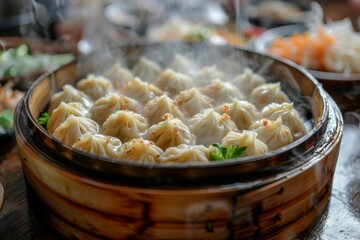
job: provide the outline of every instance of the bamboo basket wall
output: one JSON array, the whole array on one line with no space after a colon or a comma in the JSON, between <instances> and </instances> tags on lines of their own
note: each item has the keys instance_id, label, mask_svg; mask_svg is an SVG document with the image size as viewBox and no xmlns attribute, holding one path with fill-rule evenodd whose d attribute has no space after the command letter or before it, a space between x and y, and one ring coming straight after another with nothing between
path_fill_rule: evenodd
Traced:
<instances>
[{"instance_id":1,"label":"bamboo basket wall","mask_svg":"<svg viewBox=\"0 0 360 240\"><path fill-rule=\"evenodd\" d=\"M173 169L164 167L149 167L121 164L111 169L109 163L93 156L78 153L74 150L60 144L36 123L36 119L49 101L52 94L66 83L73 83L77 79L76 61L38 80L26 97L18 106L15 115L15 126L20 155L28 188L29 197L34 208L42 218L54 229L67 238L80 239L280 239L289 239L297 237L316 221L322 214L328 202L343 129L342 117L334 102L307 73L288 62L283 62L248 50L230 48L231 51L238 51L259 62L271 59L272 69L288 69L297 81L302 81L300 89L302 94L310 98L311 110L314 126L307 136L293 145L265 157L243 161L236 160L216 165L196 166L190 165ZM273 166L265 169L266 164Z\"/></svg>"}]
</instances>

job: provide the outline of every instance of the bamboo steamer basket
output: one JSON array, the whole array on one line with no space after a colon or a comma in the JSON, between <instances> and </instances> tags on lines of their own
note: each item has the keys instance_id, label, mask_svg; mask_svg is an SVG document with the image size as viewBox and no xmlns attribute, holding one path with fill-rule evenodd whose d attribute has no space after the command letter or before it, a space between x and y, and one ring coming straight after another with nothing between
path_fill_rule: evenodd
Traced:
<instances>
[{"instance_id":1,"label":"bamboo steamer basket","mask_svg":"<svg viewBox=\"0 0 360 240\"><path fill-rule=\"evenodd\" d=\"M40 126L36 120L41 112L46 108L52 95L67 83L73 84L87 73L96 70L97 65L92 59L100 59L93 56L75 61L39 79L19 104L15 112L15 126L17 143L27 185L29 199L33 208L46 223L66 238L84 239L290 239L299 236L320 217L327 205L331 192L331 186L343 130L343 122L340 111L334 102L324 91L316 80L303 69L291 63L248 50L234 47L184 43L159 43L155 44L120 47L116 49L131 65L142 55L155 54L160 62L165 63L170 60L158 54L165 50L170 50L170 56L177 52L197 54L205 49L208 55L204 59L216 60L215 55L226 56L234 54L242 57L242 65L246 64L266 76L268 81L280 81L282 86L293 101L301 101L306 110L306 123L309 129L307 135L285 147L258 157L247 157L219 162L164 165L146 165L117 161L86 154L61 143Z\"/></svg>"}]
</instances>

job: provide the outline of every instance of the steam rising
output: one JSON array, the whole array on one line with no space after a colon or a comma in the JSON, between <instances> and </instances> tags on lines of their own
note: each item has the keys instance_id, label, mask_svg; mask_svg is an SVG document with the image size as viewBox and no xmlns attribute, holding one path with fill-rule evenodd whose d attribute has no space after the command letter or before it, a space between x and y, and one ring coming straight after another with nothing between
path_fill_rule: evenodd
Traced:
<instances>
[{"instance_id":1,"label":"steam rising","mask_svg":"<svg viewBox=\"0 0 360 240\"><path fill-rule=\"evenodd\" d=\"M143 1L125 1L121 0L103 1L92 0L84 2L61 0L54 1L49 4L39 0L33 0L34 16L39 26L46 30L56 21L79 21L84 23L82 31L82 38L78 45L79 50L85 54L94 54L89 57L85 56L79 62L78 69L81 76L88 73L103 74L114 65L118 64L131 69L140 57L144 56L160 64L163 69L167 68L178 53L194 65L192 71L193 76L205 66L211 66L215 69L225 73L224 81L231 81L236 76L242 73L246 67L250 67L253 71L265 77L267 82L279 82L268 72L273 63L273 59L266 59L248 58L244 52L228 48L218 47L205 42L193 44L176 43L166 44L155 44L150 47L140 48L129 58L126 52L122 51L119 45L135 46L143 43L150 44L143 33L146 29L138 30L139 27L145 28L157 24L171 15L182 14L189 10L184 6L195 8L202 7L194 1L160 1L162 5L156 9L149 4L142 4ZM289 70L284 67L279 66L275 71L279 77L287 80L280 83L295 104L302 109L297 109L301 114L309 111L308 100L300 96L300 89ZM135 14L139 21L139 25L129 25L123 26L110 21L105 12L115 11L108 8L121 6L126 18L130 14ZM234 1L237 19L243 19L243 14L239 1ZM49 9L55 10L56 14L50 14ZM50 36L50 32L44 32L45 36ZM239 21L238 32L242 26ZM69 8L69 4L74 5ZM134 11L135 7L139 11ZM150 26L143 26L145 24Z\"/></svg>"}]
</instances>

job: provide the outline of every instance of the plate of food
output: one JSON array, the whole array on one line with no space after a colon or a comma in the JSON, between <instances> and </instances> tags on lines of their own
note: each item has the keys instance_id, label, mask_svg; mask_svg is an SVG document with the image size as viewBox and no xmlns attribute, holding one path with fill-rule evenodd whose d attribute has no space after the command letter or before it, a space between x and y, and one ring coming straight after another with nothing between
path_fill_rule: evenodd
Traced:
<instances>
[{"instance_id":1,"label":"plate of food","mask_svg":"<svg viewBox=\"0 0 360 240\"><path fill-rule=\"evenodd\" d=\"M359 47L360 39L360 34L355 32L350 20L346 19L331 22L324 24L322 21L322 11L320 7L315 5L313 9L313 14L312 23L306 24L289 25L271 29L262 34L252 42L253 47L258 50L275 56L288 59L308 69L311 74L322 83L324 87L334 98L343 110L359 108L360 96L360 51Z\"/></svg>"}]
</instances>

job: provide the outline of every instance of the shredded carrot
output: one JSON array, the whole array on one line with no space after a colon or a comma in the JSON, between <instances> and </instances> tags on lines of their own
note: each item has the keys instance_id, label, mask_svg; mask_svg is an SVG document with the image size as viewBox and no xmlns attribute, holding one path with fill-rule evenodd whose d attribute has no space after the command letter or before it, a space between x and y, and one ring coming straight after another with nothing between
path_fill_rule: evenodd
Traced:
<instances>
[{"instance_id":1,"label":"shredded carrot","mask_svg":"<svg viewBox=\"0 0 360 240\"><path fill-rule=\"evenodd\" d=\"M295 62L296 63L312 69L323 70L327 70L325 64L325 54L335 42L335 40L332 36L328 34L323 31L319 30L314 34L307 33L301 34L295 34L291 36L274 40L268 50L270 54L281 57L286 58Z\"/></svg>"}]
</instances>

